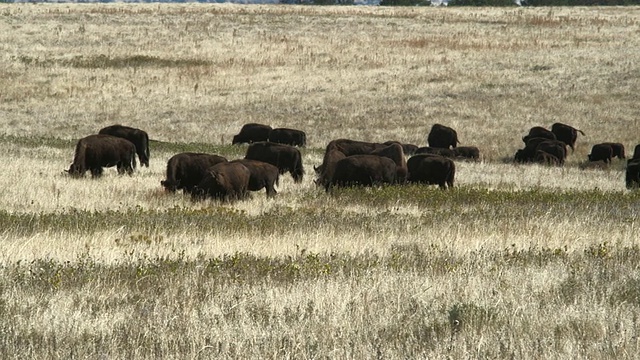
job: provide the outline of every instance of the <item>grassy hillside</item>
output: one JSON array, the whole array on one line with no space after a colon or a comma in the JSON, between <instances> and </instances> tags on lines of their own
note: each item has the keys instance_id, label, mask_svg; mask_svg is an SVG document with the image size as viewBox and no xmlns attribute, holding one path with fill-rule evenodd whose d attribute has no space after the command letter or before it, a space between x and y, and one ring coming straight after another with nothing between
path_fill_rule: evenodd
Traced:
<instances>
[{"instance_id":1,"label":"grassy hillside","mask_svg":"<svg viewBox=\"0 0 640 360\"><path fill-rule=\"evenodd\" d=\"M0 111L0 251L0 358L77 358L634 358L638 352L640 193L624 189L624 163L616 159L607 170L580 170L592 145L604 141L622 142L630 153L639 140L640 7L604 8L469 9L137 4L0 4ZM235 159L243 156L247 146L230 146L232 136L248 121L306 130L310 146L301 150L306 173L301 185L283 174L274 200L260 192L239 203L193 202L187 195L165 193L160 185L168 158L181 151L205 151ZM420 185L338 190L328 194L314 184L313 166L321 163L325 144L336 137L372 141L397 140L422 146L434 122L455 127L463 144L481 148L481 162L456 162L456 187L449 191ZM142 128L151 135L151 165L125 177L108 168L102 179L72 179L66 175L77 140L115 122ZM513 164L510 160L530 127L567 123L584 131L564 167Z\"/></svg>"}]
</instances>

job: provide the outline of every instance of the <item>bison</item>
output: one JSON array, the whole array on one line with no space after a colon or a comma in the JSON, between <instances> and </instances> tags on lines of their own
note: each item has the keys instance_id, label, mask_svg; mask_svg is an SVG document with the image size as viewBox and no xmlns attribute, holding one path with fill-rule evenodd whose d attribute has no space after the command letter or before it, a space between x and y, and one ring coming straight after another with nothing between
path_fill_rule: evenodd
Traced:
<instances>
[{"instance_id":1,"label":"bison","mask_svg":"<svg viewBox=\"0 0 640 360\"><path fill-rule=\"evenodd\" d=\"M535 156L534 161L541 164L557 166L562 165L562 163L558 157L545 151L541 150L537 150Z\"/></svg>"},{"instance_id":2,"label":"bison","mask_svg":"<svg viewBox=\"0 0 640 360\"><path fill-rule=\"evenodd\" d=\"M282 174L288 171L293 178L295 183L300 183L303 179L304 171L301 154L299 150L293 146L268 142L257 142L250 145L247 150L245 157L247 159L257 160L269 163L277 167Z\"/></svg>"},{"instance_id":3,"label":"bison","mask_svg":"<svg viewBox=\"0 0 640 360\"><path fill-rule=\"evenodd\" d=\"M640 159L640 144L639 144L635 146L633 155L632 159Z\"/></svg>"},{"instance_id":4,"label":"bison","mask_svg":"<svg viewBox=\"0 0 640 360\"><path fill-rule=\"evenodd\" d=\"M514 157L514 161L522 163L533 162L535 161L536 153L539 149L555 156L559 159L562 165L566 157L566 146L563 142L556 140L551 140L544 138L532 138L527 141L525 148L517 151Z\"/></svg>"},{"instance_id":5,"label":"bison","mask_svg":"<svg viewBox=\"0 0 640 360\"><path fill-rule=\"evenodd\" d=\"M442 189L450 188L454 186L455 170L455 165L452 160L438 155L428 154L413 155L407 162L408 172L408 181L413 183L436 184Z\"/></svg>"},{"instance_id":6,"label":"bison","mask_svg":"<svg viewBox=\"0 0 640 360\"><path fill-rule=\"evenodd\" d=\"M267 197L272 197L276 195L275 185L278 185L279 181L279 169L273 165L262 161L247 159L240 159L231 161L240 163L246 167L250 172L250 176L248 186L248 191L258 191L265 188Z\"/></svg>"},{"instance_id":7,"label":"bison","mask_svg":"<svg viewBox=\"0 0 640 360\"><path fill-rule=\"evenodd\" d=\"M640 188L640 158L635 158L627 161L626 172L626 187L629 189L636 189Z\"/></svg>"},{"instance_id":8,"label":"bison","mask_svg":"<svg viewBox=\"0 0 640 360\"><path fill-rule=\"evenodd\" d=\"M267 141L272 130L271 126L267 125L260 124L254 123L250 123L244 125L241 129L239 134L235 135L232 140L232 144L251 143L262 141Z\"/></svg>"},{"instance_id":9,"label":"bison","mask_svg":"<svg viewBox=\"0 0 640 360\"><path fill-rule=\"evenodd\" d=\"M112 125L99 130L99 134L110 135L126 139L135 145L136 151L139 158L140 164L146 167L149 167L150 152L149 151L149 139L148 134L144 131L139 129L121 125Z\"/></svg>"},{"instance_id":10,"label":"bison","mask_svg":"<svg viewBox=\"0 0 640 360\"><path fill-rule=\"evenodd\" d=\"M217 164L223 162L227 162L227 159L221 156L211 154L186 152L174 155L167 161L166 176L166 180L161 181L161 184L167 191L172 192L182 189L184 193L192 193L196 186L200 183L207 173L208 169Z\"/></svg>"},{"instance_id":11,"label":"bison","mask_svg":"<svg viewBox=\"0 0 640 360\"><path fill-rule=\"evenodd\" d=\"M586 134L582 131L577 129L569 125L564 124L560 123L554 123L551 128L551 130L555 135L558 140L563 142L571 148L573 153L574 148L577 138L577 134L580 133L584 136Z\"/></svg>"},{"instance_id":12,"label":"bison","mask_svg":"<svg viewBox=\"0 0 640 360\"><path fill-rule=\"evenodd\" d=\"M625 148L623 144L621 143L610 142L606 142L601 144L610 145L613 151L613 157L617 157L619 159L625 159Z\"/></svg>"},{"instance_id":13,"label":"bison","mask_svg":"<svg viewBox=\"0 0 640 360\"><path fill-rule=\"evenodd\" d=\"M67 172L74 177L83 177L86 171L90 171L93 178L101 177L103 171L103 167L111 167L116 166L119 174L127 173L131 175L136 167L136 149L134 144L127 140L122 138L109 135L97 134L99 135L91 135L81 139L77 143L73 162Z\"/></svg>"},{"instance_id":14,"label":"bison","mask_svg":"<svg viewBox=\"0 0 640 360\"><path fill-rule=\"evenodd\" d=\"M330 150L337 150L345 156L369 154L374 151L388 146L384 144L345 139L338 139L330 141L325 150L325 159ZM318 167L314 167L314 171L318 174L322 174L325 167L325 161Z\"/></svg>"},{"instance_id":15,"label":"bison","mask_svg":"<svg viewBox=\"0 0 640 360\"><path fill-rule=\"evenodd\" d=\"M393 160L396 165L396 181L399 183L403 183L406 181L407 173L407 168L406 161L403 149L401 145L397 143L392 143L386 147L376 150L370 153L372 155L376 155L389 158L389 159Z\"/></svg>"},{"instance_id":16,"label":"bison","mask_svg":"<svg viewBox=\"0 0 640 360\"><path fill-rule=\"evenodd\" d=\"M411 155L415 154L415 151L419 148L417 145L406 143L402 143L398 141L391 140L383 143L382 144L386 146L396 143L401 145L404 153L406 155Z\"/></svg>"},{"instance_id":17,"label":"bison","mask_svg":"<svg viewBox=\"0 0 640 360\"><path fill-rule=\"evenodd\" d=\"M472 146L459 146L451 150L455 158L468 159L475 160L475 161L479 160L480 156L480 151L478 147Z\"/></svg>"},{"instance_id":18,"label":"bison","mask_svg":"<svg viewBox=\"0 0 640 360\"><path fill-rule=\"evenodd\" d=\"M550 140L557 140L556 135L551 131L543 127L537 126L535 126L530 129L528 134L522 138L523 142L526 144L529 139L536 138L544 138Z\"/></svg>"},{"instance_id":19,"label":"bison","mask_svg":"<svg viewBox=\"0 0 640 360\"><path fill-rule=\"evenodd\" d=\"M306 134L304 131L286 128L277 128L272 130L269 134L268 141L270 142L289 145L294 146L298 146L302 147L306 146Z\"/></svg>"},{"instance_id":20,"label":"bison","mask_svg":"<svg viewBox=\"0 0 640 360\"><path fill-rule=\"evenodd\" d=\"M427 138L427 142L430 147L443 148L448 148L450 147L455 148L459 142L458 138L457 133L453 128L439 124L434 124L431 129L429 133Z\"/></svg>"},{"instance_id":21,"label":"bison","mask_svg":"<svg viewBox=\"0 0 640 360\"><path fill-rule=\"evenodd\" d=\"M250 170L240 162L231 161L233 162L221 162L209 168L203 179L194 190L192 194L192 200L199 200L208 197L225 201L229 201L242 199L247 196L251 174Z\"/></svg>"},{"instance_id":22,"label":"bison","mask_svg":"<svg viewBox=\"0 0 640 360\"><path fill-rule=\"evenodd\" d=\"M318 177L316 181L316 185L324 186L332 179L334 174L336 165L338 161L343 159L346 157L344 153L340 151L337 147L333 146L328 148L325 152L322 165L318 168L313 167L318 173Z\"/></svg>"},{"instance_id":23,"label":"bison","mask_svg":"<svg viewBox=\"0 0 640 360\"><path fill-rule=\"evenodd\" d=\"M603 161L609 164L614 155L613 147L610 144L603 143L597 144L592 146L591 152L588 156L588 160L592 162L599 161Z\"/></svg>"},{"instance_id":24,"label":"bison","mask_svg":"<svg viewBox=\"0 0 640 360\"><path fill-rule=\"evenodd\" d=\"M385 184L392 184L396 182L397 166L395 162L389 158L380 156L379 155L354 155L346 157L336 163L335 171L331 179L325 185L325 190L328 192L332 187L337 186L343 187L350 186L371 186Z\"/></svg>"}]
</instances>

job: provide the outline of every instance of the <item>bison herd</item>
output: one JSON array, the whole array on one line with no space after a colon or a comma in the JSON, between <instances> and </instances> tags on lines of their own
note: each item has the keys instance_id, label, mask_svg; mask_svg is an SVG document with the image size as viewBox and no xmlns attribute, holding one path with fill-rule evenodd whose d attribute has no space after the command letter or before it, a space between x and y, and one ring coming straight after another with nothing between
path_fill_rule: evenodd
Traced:
<instances>
[{"instance_id":1,"label":"bison herd","mask_svg":"<svg viewBox=\"0 0 640 360\"><path fill-rule=\"evenodd\" d=\"M300 183L305 175L299 148L306 145L306 135L303 131L285 128L273 128L267 125L252 123L243 126L238 134L233 137L232 144L249 143L244 159L231 160L213 154L186 152L174 155L167 161L166 178L160 183L168 193L181 190L196 200L208 197L228 201L245 198L249 192L265 189L267 197L275 196L280 174L290 173L295 183ZM378 143L344 139L331 140L326 147L321 165L314 168L316 175L315 183L328 191L335 187L414 183L438 185L442 189L454 187L455 167L454 159L480 160L480 150L474 146L457 146L460 142L455 129L434 123L427 137L428 146L424 147L393 141ZM121 125L114 125L101 129L98 133L80 139L76 146L73 162L67 171L71 176L81 177L89 170L94 178L101 176L104 168L116 166L119 174L132 174L136 166L136 154L142 166L149 166L149 139L146 131ZM562 166L567 156L567 147L574 149L578 134L586 135L582 131L566 124L556 123L549 129L540 126L532 127L522 139L526 146L515 153L514 163L539 163ZM594 144L587 162L596 165L609 164L614 157L625 159L624 145L614 142ZM630 189L640 188L640 145L636 145L632 158L626 162L626 186Z\"/></svg>"}]
</instances>

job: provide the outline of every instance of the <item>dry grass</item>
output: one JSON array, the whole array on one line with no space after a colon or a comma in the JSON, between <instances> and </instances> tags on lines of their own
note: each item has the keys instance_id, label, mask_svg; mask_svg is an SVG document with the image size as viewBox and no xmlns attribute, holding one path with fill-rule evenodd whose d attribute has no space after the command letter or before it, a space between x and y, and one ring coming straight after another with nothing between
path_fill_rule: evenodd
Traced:
<instances>
[{"instance_id":1,"label":"dry grass","mask_svg":"<svg viewBox=\"0 0 640 360\"><path fill-rule=\"evenodd\" d=\"M630 149L638 143L640 8L419 8L129 4L17 4L0 6L0 158L3 164L0 189L0 319L0 358L404 358L634 358L638 351L640 296L638 289L638 194L624 189L623 163L616 160L609 170L579 170L592 144L605 141L623 142ZM248 121L306 130L310 145L302 150L307 173L302 185L283 175L275 200L256 192L251 199L233 204L195 203L180 194L165 194L160 187L167 159L176 152L202 150L240 158L245 148L228 146L233 135ZM438 122L457 128L462 144L479 146L485 161L457 164L456 190L446 192L419 186L340 190L328 195L313 185L312 166L320 164L324 145L338 137L375 141L396 140L422 145L432 124ZM110 168L102 179L71 179L63 173L72 159L75 140L117 122L146 129L153 139L150 167L121 178ZM506 161L522 145L521 138L532 125L550 126L554 122L570 123L585 132L564 168L514 165Z\"/></svg>"}]
</instances>

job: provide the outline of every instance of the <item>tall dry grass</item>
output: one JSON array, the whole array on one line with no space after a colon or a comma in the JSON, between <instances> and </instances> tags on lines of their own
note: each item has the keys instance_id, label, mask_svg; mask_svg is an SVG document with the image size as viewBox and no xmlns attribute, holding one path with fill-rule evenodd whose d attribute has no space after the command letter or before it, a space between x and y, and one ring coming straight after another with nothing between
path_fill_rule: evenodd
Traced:
<instances>
[{"instance_id":1,"label":"tall dry grass","mask_svg":"<svg viewBox=\"0 0 640 360\"><path fill-rule=\"evenodd\" d=\"M637 144L640 8L596 8L490 9L131 4L0 4L0 160L3 165L0 186L0 358L407 358L634 358L638 350L638 194L624 189L623 163L616 160L609 170L579 170L592 144L604 141L622 142L629 148ZM231 158L241 157L244 149L228 146L233 135L248 121L306 130L310 146L302 150L307 174L301 185L282 175L275 200L257 192L248 200L231 204L195 203L180 194L165 194L160 187L167 158L179 151L211 150ZM485 161L474 163L457 162L456 190L444 192L421 186L338 190L330 195L314 186L312 166L320 164L325 143L340 137L374 141L395 140L423 145L431 124L438 122L457 128L462 144L479 146ZM74 141L116 122L144 128L153 138L150 167L122 177L109 168L102 179L70 179L63 172L72 160ZM529 126L569 123L585 132L564 168L508 164Z\"/></svg>"}]
</instances>

